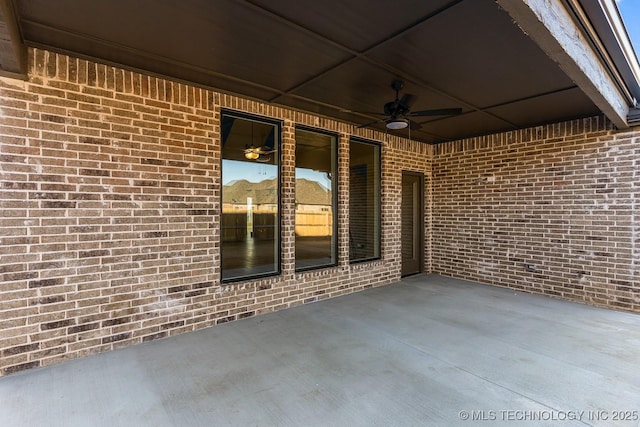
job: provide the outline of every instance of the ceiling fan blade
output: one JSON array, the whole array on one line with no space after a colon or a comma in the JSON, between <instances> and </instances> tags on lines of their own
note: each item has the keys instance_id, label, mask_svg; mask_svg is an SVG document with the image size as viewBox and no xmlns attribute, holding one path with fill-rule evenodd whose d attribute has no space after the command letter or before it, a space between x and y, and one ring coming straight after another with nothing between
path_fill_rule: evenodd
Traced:
<instances>
[{"instance_id":1,"label":"ceiling fan blade","mask_svg":"<svg viewBox=\"0 0 640 427\"><path fill-rule=\"evenodd\" d=\"M422 128L422 126L421 124L416 122L412 120L409 120L409 126L411 130L417 130Z\"/></svg>"},{"instance_id":2,"label":"ceiling fan blade","mask_svg":"<svg viewBox=\"0 0 640 427\"><path fill-rule=\"evenodd\" d=\"M265 145L266 146L257 147L254 151L262 155L271 154L275 152L275 150L274 149L270 147Z\"/></svg>"},{"instance_id":3,"label":"ceiling fan blade","mask_svg":"<svg viewBox=\"0 0 640 427\"><path fill-rule=\"evenodd\" d=\"M361 125L357 126L356 129L364 128L384 121L385 120L376 120L372 122L371 122Z\"/></svg>"},{"instance_id":4,"label":"ceiling fan blade","mask_svg":"<svg viewBox=\"0 0 640 427\"><path fill-rule=\"evenodd\" d=\"M407 116L429 116L452 115L457 115L462 112L462 108L450 108L446 109L436 109L417 111L408 113Z\"/></svg>"},{"instance_id":5,"label":"ceiling fan blade","mask_svg":"<svg viewBox=\"0 0 640 427\"><path fill-rule=\"evenodd\" d=\"M417 99L417 96L407 93L403 95L403 97L399 100L399 104L407 110L410 109Z\"/></svg>"}]
</instances>

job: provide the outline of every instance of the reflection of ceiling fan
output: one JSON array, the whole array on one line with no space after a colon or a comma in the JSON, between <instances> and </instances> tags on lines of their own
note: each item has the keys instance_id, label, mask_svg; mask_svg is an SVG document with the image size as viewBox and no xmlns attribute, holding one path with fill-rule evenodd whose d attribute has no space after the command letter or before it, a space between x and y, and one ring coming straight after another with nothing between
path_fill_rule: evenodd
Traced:
<instances>
[{"instance_id":1,"label":"reflection of ceiling fan","mask_svg":"<svg viewBox=\"0 0 640 427\"><path fill-rule=\"evenodd\" d=\"M448 115L456 115L462 112L462 108L435 109L410 112L410 110L417 98L414 94L404 94L402 98L399 98L399 91L404 87L404 83L400 80L393 80L391 87L395 90L396 94L395 100L389 102L384 105L384 113L367 113L386 117L357 127L358 128L364 128L381 122L385 123L386 128L393 130L403 129L411 125L411 129L416 129L421 127L421 125L409 119L409 117L441 116Z\"/></svg>"},{"instance_id":2,"label":"reflection of ceiling fan","mask_svg":"<svg viewBox=\"0 0 640 427\"><path fill-rule=\"evenodd\" d=\"M257 147L252 144L245 146L244 153L245 158L249 160L254 160L264 162L270 161L272 157L264 157L275 152L275 150L270 147L265 145Z\"/></svg>"}]
</instances>

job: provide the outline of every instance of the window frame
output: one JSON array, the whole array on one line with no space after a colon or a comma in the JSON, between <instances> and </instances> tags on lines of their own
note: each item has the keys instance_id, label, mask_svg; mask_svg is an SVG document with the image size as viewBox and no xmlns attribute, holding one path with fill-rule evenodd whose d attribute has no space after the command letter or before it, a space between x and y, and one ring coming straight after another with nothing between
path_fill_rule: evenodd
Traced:
<instances>
[{"instance_id":1,"label":"window frame","mask_svg":"<svg viewBox=\"0 0 640 427\"><path fill-rule=\"evenodd\" d=\"M282 275L282 232L283 228L282 205L282 195L283 191L282 187L282 153L283 137L282 132L283 124L282 120L224 108L220 110L220 118L219 122L220 130L220 191L219 224L220 276L220 284L228 284ZM276 127L278 135L275 142L278 146L277 155L278 162L277 167L277 182L278 186L277 197L277 212L275 222L278 226L277 234L273 233L278 238L276 253L276 267L275 271L263 273L244 275L223 279L222 252L223 254L222 227L222 218L224 201L223 196L223 175L224 171L223 162L225 160L223 156L222 123L225 116L235 117L234 118L272 125Z\"/></svg>"},{"instance_id":2,"label":"window frame","mask_svg":"<svg viewBox=\"0 0 640 427\"><path fill-rule=\"evenodd\" d=\"M338 159L339 143L340 139L339 134L325 130L296 124L294 132L295 139L295 132L299 130L307 132L316 133L328 136L333 137L333 155L331 160L333 168L335 172L335 176L332 180L332 206L333 212L332 231L333 235L332 244L332 250L335 254L334 262L326 264L322 264L306 267L295 267L295 273L335 267L339 265L339 236L338 232L339 228L339 216L338 212L339 198L339 163ZM294 267L297 261L296 250L294 243ZM297 162L297 158L294 162L294 181L295 179ZM296 214L294 205L294 227ZM295 202L295 190L294 192L294 204ZM297 148L297 138L296 140L296 150Z\"/></svg>"},{"instance_id":3,"label":"window frame","mask_svg":"<svg viewBox=\"0 0 640 427\"><path fill-rule=\"evenodd\" d=\"M383 211L382 188L382 179L383 175L382 170L382 143L354 136L350 136L349 141L349 177L351 174L351 144L354 142L375 147L378 151L377 167L378 169L378 187L375 191L378 196L378 215L377 219L378 235L375 241L378 256L356 259L351 260L351 210L349 210L349 264L356 264L380 260L382 259L382 215ZM349 182L349 200L351 200L351 182Z\"/></svg>"}]
</instances>

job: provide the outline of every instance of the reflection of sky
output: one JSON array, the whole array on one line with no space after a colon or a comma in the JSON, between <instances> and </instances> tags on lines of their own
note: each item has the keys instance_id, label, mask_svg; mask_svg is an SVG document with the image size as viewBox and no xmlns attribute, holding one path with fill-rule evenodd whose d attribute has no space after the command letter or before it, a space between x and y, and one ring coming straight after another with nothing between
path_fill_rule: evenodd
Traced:
<instances>
[{"instance_id":1,"label":"reflection of sky","mask_svg":"<svg viewBox=\"0 0 640 427\"><path fill-rule=\"evenodd\" d=\"M244 179L245 180L256 183L265 180L277 178L277 166L264 163L229 160L224 159L222 165L222 171L223 185L229 184L230 182Z\"/></svg>"},{"instance_id":2,"label":"reflection of sky","mask_svg":"<svg viewBox=\"0 0 640 427\"><path fill-rule=\"evenodd\" d=\"M223 185L227 185L231 182L243 179L255 183L265 180L273 179L277 177L277 166L269 164L263 164L255 162L250 162L230 160L224 159L222 169ZM331 182L328 178L326 173L315 171L308 169L296 168L296 179L301 178L317 182L326 189L331 189Z\"/></svg>"}]
</instances>

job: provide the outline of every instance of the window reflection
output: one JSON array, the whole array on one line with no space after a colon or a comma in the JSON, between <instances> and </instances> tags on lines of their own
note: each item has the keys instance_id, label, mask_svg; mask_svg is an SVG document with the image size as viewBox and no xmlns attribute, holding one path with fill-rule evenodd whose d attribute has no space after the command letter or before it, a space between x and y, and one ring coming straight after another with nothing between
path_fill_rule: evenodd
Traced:
<instances>
[{"instance_id":1,"label":"window reflection","mask_svg":"<svg viewBox=\"0 0 640 427\"><path fill-rule=\"evenodd\" d=\"M279 270L279 180L278 152L280 138L278 125L230 113L224 113L221 121L222 143L222 190L221 267L223 280L234 280L256 275L277 274Z\"/></svg>"},{"instance_id":2,"label":"window reflection","mask_svg":"<svg viewBox=\"0 0 640 427\"><path fill-rule=\"evenodd\" d=\"M335 136L308 130L296 129L296 175L295 198L296 202L295 219L295 247L296 269L307 269L335 265L337 261L336 226L335 216L337 195L336 188L336 140Z\"/></svg>"}]
</instances>

